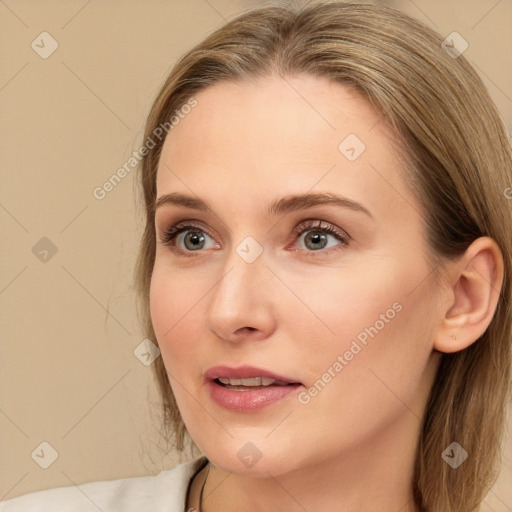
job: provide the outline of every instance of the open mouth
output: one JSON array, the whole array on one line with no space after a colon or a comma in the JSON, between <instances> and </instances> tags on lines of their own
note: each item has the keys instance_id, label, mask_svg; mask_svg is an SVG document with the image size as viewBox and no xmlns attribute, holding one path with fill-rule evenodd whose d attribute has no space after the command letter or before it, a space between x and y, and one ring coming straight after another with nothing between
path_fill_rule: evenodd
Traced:
<instances>
[{"instance_id":1,"label":"open mouth","mask_svg":"<svg viewBox=\"0 0 512 512\"><path fill-rule=\"evenodd\" d=\"M242 413L259 411L263 408L293 397L303 385L292 377L285 374L278 374L271 370L248 365L237 367L220 365L208 369L204 375L208 391L212 400L222 407L228 410Z\"/></svg>"},{"instance_id":2,"label":"open mouth","mask_svg":"<svg viewBox=\"0 0 512 512\"><path fill-rule=\"evenodd\" d=\"M227 389L239 391L247 391L259 389L264 389L275 386L298 386L301 384L277 380L269 377L253 377L251 378L240 379L228 378L218 378L214 379L215 383Z\"/></svg>"}]
</instances>

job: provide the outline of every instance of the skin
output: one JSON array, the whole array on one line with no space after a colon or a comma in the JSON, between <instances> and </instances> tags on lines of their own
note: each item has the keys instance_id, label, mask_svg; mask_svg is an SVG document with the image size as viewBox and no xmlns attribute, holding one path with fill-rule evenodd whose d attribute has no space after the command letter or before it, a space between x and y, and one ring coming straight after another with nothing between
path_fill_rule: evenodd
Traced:
<instances>
[{"instance_id":1,"label":"skin","mask_svg":"<svg viewBox=\"0 0 512 512\"><path fill-rule=\"evenodd\" d=\"M198 105L167 135L157 175L157 197L173 192L198 196L212 204L213 214L170 204L157 209L155 221L157 236L179 221L192 220L203 230L204 248L194 251L181 233L171 246L158 242L150 292L151 316L164 362L182 416L191 438L212 463L204 493L201 511L269 511L288 511L336 510L352 512L387 511L415 511L410 487L420 423L442 351L462 350L485 332L494 312L503 271L499 250L491 239L481 237L462 258L446 265L441 284L435 282L426 255L426 239L420 204L402 180L402 168L391 147L394 135L366 100L346 86L310 76L289 78L267 77L254 82L221 82L196 95ZM233 367L248 364L286 375L310 388L347 349L359 333L375 323L396 302L403 307L308 404L301 404L295 395L259 411L237 412L224 410L210 399L203 378L205 370L222 363ZM373 216L331 204L269 217L264 212L272 199L307 192L333 192L363 204ZM319 249L305 238L318 233L316 227L295 236L293 229L308 218L343 230L351 236L347 246L327 234L327 248ZM346 135L355 133L367 148L355 161L349 161L337 148ZM241 258L235 248L249 235L264 249L252 264ZM249 468L236 454L248 442L256 446L262 457ZM205 476L205 470L194 480L187 507L199 508L198 495ZM193 253L190 258L176 250Z\"/></svg>"}]
</instances>

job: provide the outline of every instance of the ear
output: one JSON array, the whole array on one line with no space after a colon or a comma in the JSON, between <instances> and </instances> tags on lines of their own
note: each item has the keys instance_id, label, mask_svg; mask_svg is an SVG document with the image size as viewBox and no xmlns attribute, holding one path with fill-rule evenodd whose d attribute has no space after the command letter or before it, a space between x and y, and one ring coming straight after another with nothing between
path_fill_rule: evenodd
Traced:
<instances>
[{"instance_id":1,"label":"ear","mask_svg":"<svg viewBox=\"0 0 512 512\"><path fill-rule=\"evenodd\" d=\"M464 349L476 341L486 330L494 315L503 283L504 267L502 253L496 242L491 237L480 237L471 244L461 258L447 266L447 280L446 297L441 314L440 324L435 334L434 347L438 351L446 353L453 353Z\"/></svg>"}]
</instances>

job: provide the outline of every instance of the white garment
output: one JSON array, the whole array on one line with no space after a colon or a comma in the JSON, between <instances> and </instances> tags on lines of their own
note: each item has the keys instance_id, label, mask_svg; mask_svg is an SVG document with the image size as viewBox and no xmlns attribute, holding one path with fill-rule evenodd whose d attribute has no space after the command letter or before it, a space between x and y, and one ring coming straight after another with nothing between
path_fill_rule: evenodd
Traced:
<instances>
[{"instance_id":1,"label":"white garment","mask_svg":"<svg viewBox=\"0 0 512 512\"><path fill-rule=\"evenodd\" d=\"M39 491L23 495L0 503L0 512L158 512L186 512L186 500L189 483L198 470L206 463L205 457L199 457L191 461L183 463L170 470L164 471L154 476L134 477L115 480L90 482L76 486L62 487Z\"/></svg>"}]
</instances>

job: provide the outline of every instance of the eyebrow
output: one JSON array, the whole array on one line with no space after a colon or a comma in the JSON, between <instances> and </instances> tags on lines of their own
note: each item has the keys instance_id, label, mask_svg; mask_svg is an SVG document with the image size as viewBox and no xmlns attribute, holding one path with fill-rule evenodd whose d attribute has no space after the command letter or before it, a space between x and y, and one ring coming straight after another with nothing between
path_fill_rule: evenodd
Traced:
<instances>
[{"instance_id":1,"label":"eyebrow","mask_svg":"<svg viewBox=\"0 0 512 512\"><path fill-rule=\"evenodd\" d=\"M332 205L349 209L363 213L373 219L375 219L369 210L359 203L345 197L331 193L309 193L303 194L289 195L271 202L267 209L267 215L271 216L275 216L298 210L311 208L316 206L325 205ZM160 196L155 202L154 211L165 205L176 205L201 211L209 212L213 212L213 209L209 203L198 197L191 196L176 192Z\"/></svg>"}]
</instances>

